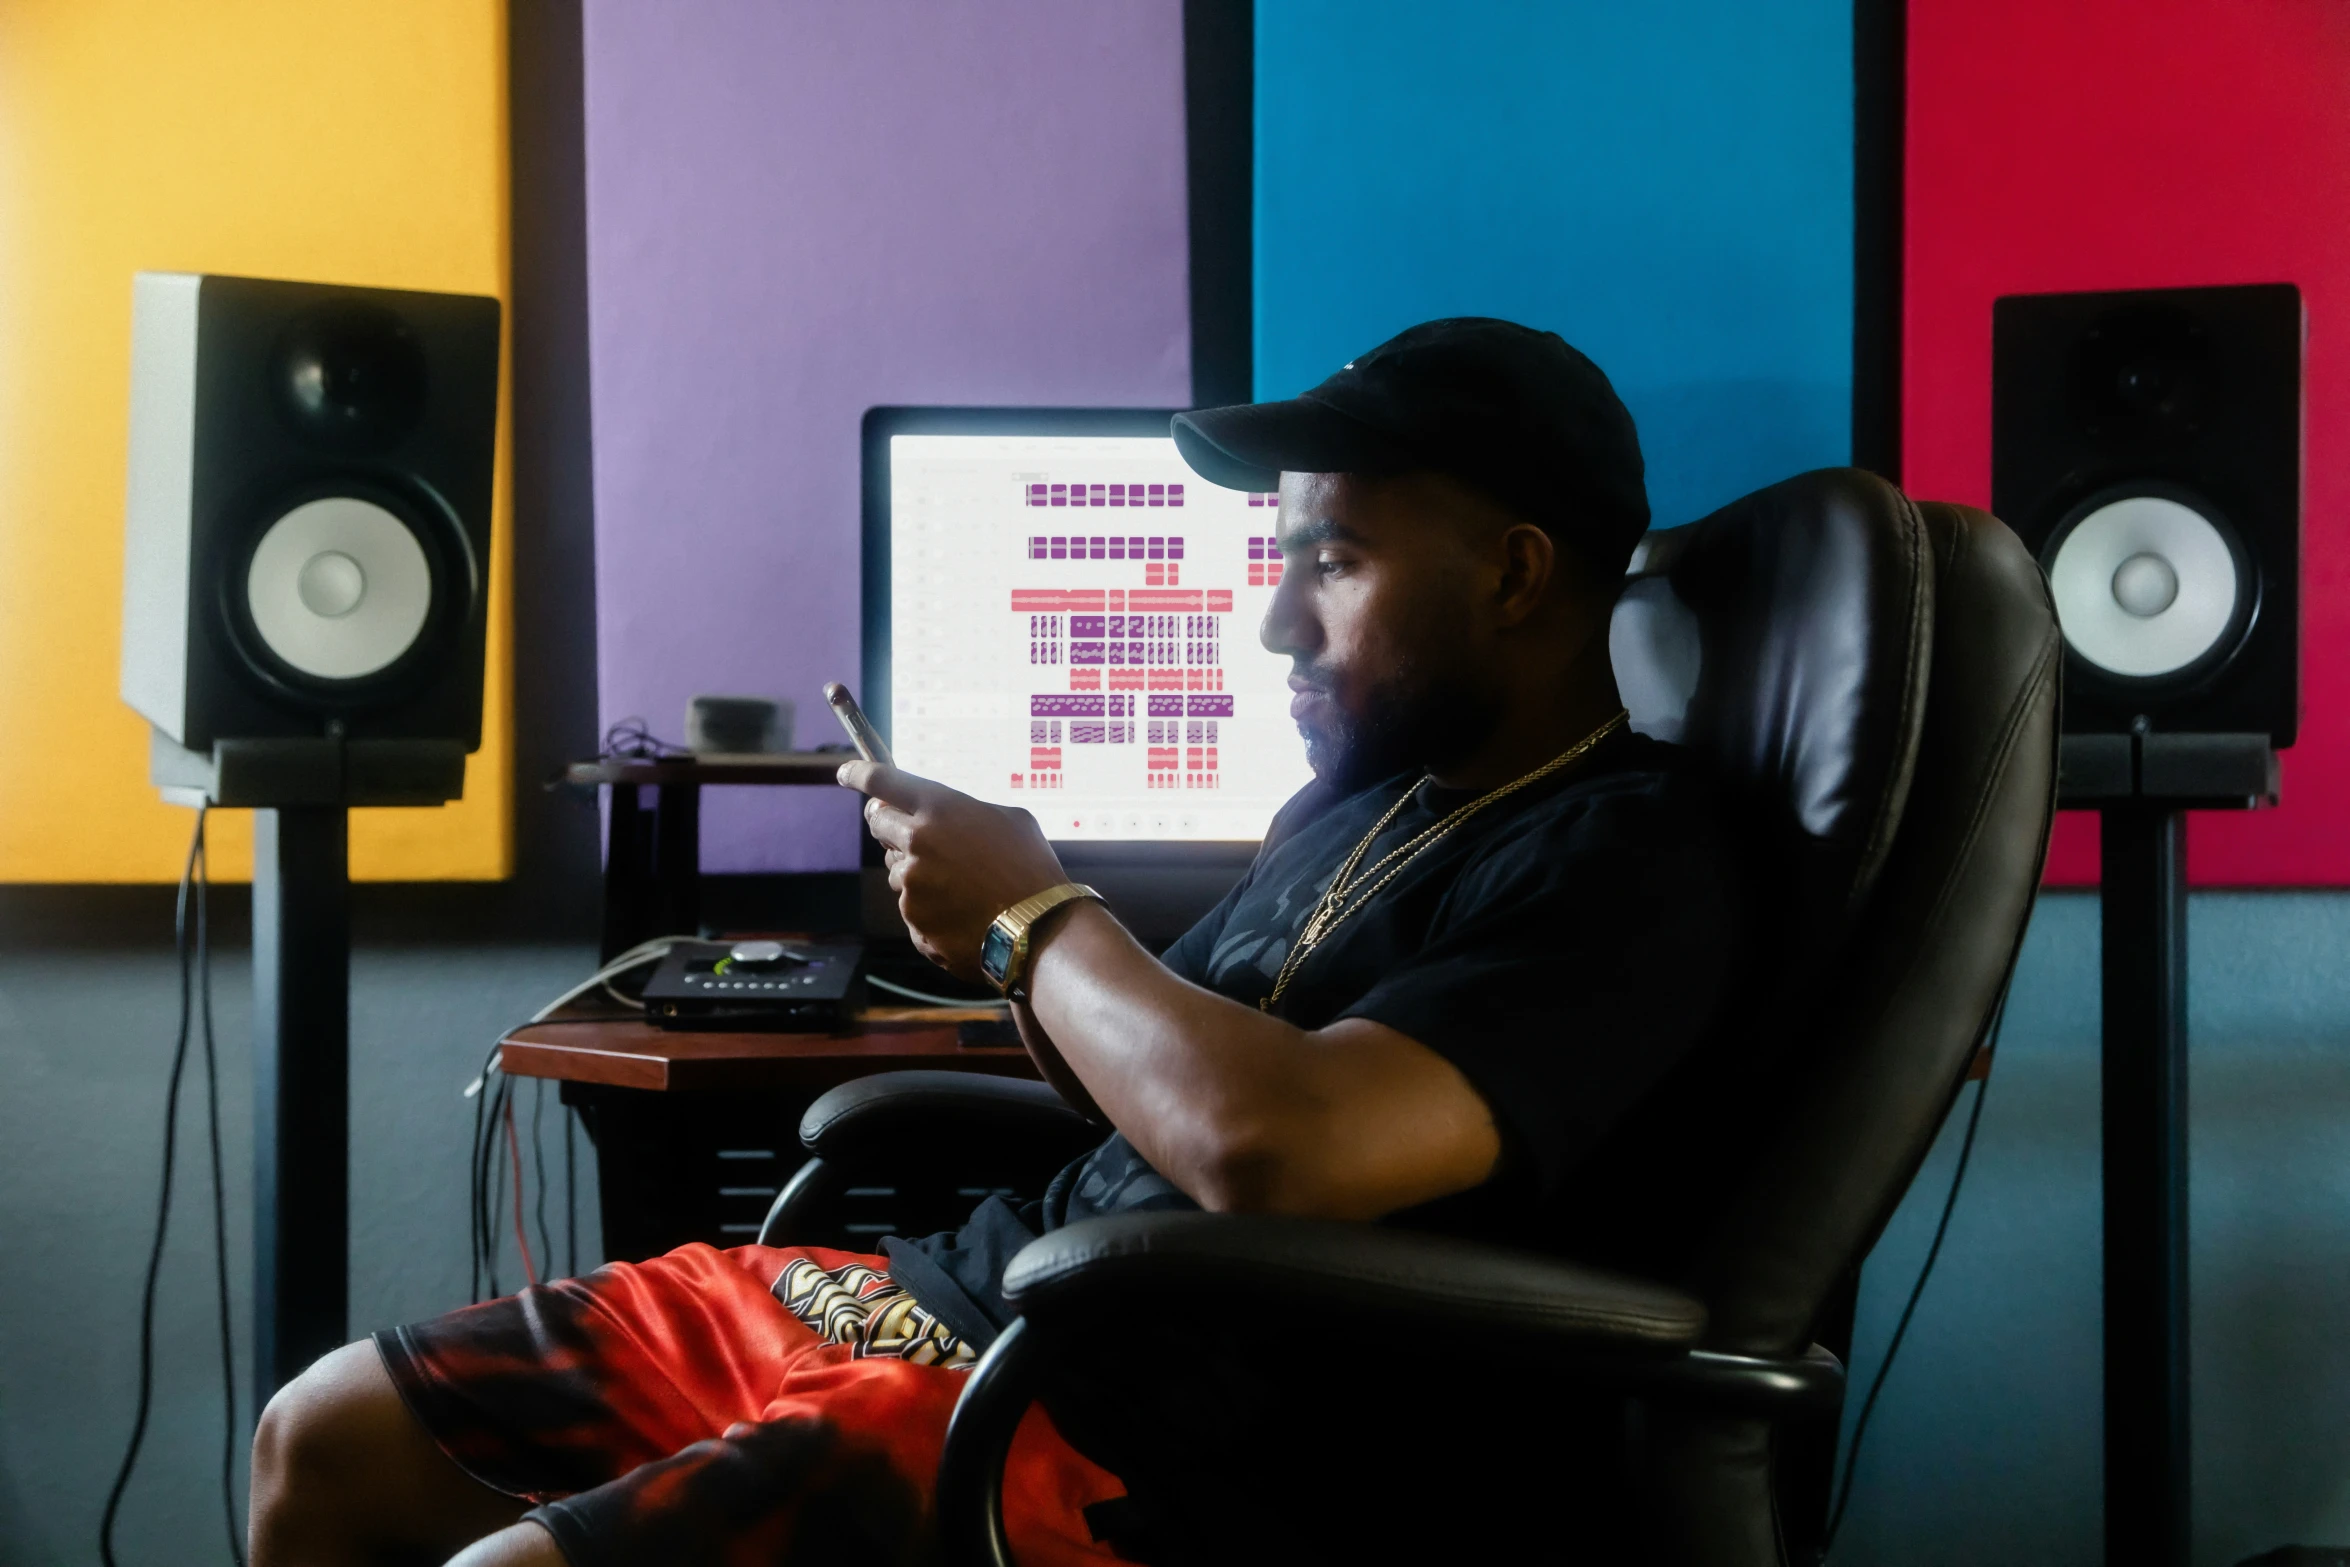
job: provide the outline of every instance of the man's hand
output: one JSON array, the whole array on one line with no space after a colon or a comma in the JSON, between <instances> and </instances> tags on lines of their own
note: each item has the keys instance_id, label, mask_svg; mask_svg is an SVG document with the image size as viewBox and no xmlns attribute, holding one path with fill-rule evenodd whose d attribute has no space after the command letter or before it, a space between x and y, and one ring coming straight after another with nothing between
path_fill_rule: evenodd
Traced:
<instances>
[{"instance_id":1,"label":"man's hand","mask_svg":"<svg viewBox=\"0 0 2350 1567\"><path fill-rule=\"evenodd\" d=\"M843 765L836 774L841 785L868 796L863 815L875 838L884 846L890 882L916 947L924 956L962 979L980 980L980 945L991 921L1010 905L1068 879L1033 817L1022 809L992 806L936 782L890 767L857 760Z\"/></svg>"}]
</instances>

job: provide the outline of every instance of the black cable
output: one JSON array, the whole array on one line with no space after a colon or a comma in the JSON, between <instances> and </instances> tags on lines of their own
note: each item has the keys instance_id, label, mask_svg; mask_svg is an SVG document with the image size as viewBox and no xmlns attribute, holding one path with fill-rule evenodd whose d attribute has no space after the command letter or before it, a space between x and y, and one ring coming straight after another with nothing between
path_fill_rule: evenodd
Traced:
<instances>
[{"instance_id":1,"label":"black cable","mask_svg":"<svg viewBox=\"0 0 2350 1567\"><path fill-rule=\"evenodd\" d=\"M102 1513L99 1540L100 1558L105 1567L115 1567L113 1531L142 1447L152 1403L155 1302L172 1201L179 1095L191 1034L193 969L188 915L191 889L204 840L206 810L200 806L175 904L174 927L180 986L180 1009L167 1084L162 1153L162 1174L153 1238L142 1287L136 1405L132 1432Z\"/></svg>"},{"instance_id":2,"label":"black cable","mask_svg":"<svg viewBox=\"0 0 2350 1567\"><path fill-rule=\"evenodd\" d=\"M506 1205L503 1201L509 1169L502 1134L512 1095L512 1080L501 1072L498 1079L496 1098L490 1108L489 1124L485 1136L485 1157L488 1163L487 1215L488 1225L485 1234L489 1293L494 1298L503 1294L496 1269L502 1246L501 1226L504 1221Z\"/></svg>"},{"instance_id":3,"label":"black cable","mask_svg":"<svg viewBox=\"0 0 2350 1567\"><path fill-rule=\"evenodd\" d=\"M478 1158L481 1208L481 1252L483 1264L485 1298L494 1298L500 1293L497 1274L496 1193L492 1180L495 1170L499 1088L494 1081L484 1094L486 1122Z\"/></svg>"},{"instance_id":4,"label":"black cable","mask_svg":"<svg viewBox=\"0 0 2350 1567\"><path fill-rule=\"evenodd\" d=\"M243 1530L239 1527L234 1478L239 1445L225 1203L217 1051L212 1002L208 909L209 856L200 825L196 861L196 968L206 1084L215 1254L216 1307L224 1404L220 1477L225 1520L234 1567L245 1567Z\"/></svg>"},{"instance_id":5,"label":"black cable","mask_svg":"<svg viewBox=\"0 0 2350 1567\"><path fill-rule=\"evenodd\" d=\"M1988 1076L1979 1080L1943 1209L1928 1250L1862 1406L1846 1454L1842 1481L1822 1537L1821 1556L1823 1562L1831 1551L1851 1497L1859 1457L1871 1416L1938 1258L1952 1218L1975 1143L1988 1085ZM2004 1016L2004 994L1988 1034L1988 1048L1994 1052Z\"/></svg>"},{"instance_id":6,"label":"black cable","mask_svg":"<svg viewBox=\"0 0 2350 1567\"><path fill-rule=\"evenodd\" d=\"M474 1103L474 1124L468 1159L468 1216L469 1296L475 1302L500 1295L497 1278L499 1203L504 1177L497 1165L500 1126L511 1083L499 1069L503 1043L490 1047L480 1072L464 1092ZM569 1276L577 1276L576 1109L565 1105L565 1225ZM542 1249L552 1270L551 1230L546 1214L547 1186L541 1126L545 1080L539 1081L539 1097L534 1099L532 1141L538 1182L537 1221ZM533 1018L532 1027L638 1020L629 1014L597 1013ZM649 963L659 955L653 952L640 960Z\"/></svg>"},{"instance_id":7,"label":"black cable","mask_svg":"<svg viewBox=\"0 0 2350 1567\"><path fill-rule=\"evenodd\" d=\"M535 1078L531 1122L532 1159L536 1191L534 1206L535 1221L539 1237L542 1283L555 1277L554 1255L547 1216L547 1187L544 1152L541 1130L546 1084L545 1078Z\"/></svg>"},{"instance_id":8,"label":"black cable","mask_svg":"<svg viewBox=\"0 0 2350 1567\"><path fill-rule=\"evenodd\" d=\"M495 1259L491 1225L488 1158L494 1144L496 1120L492 1107L497 1093L499 1047L494 1045L485 1057L483 1067L470 1092L475 1101L474 1133L469 1156L469 1247L472 1272L471 1291L474 1302L484 1299L483 1288L486 1282L491 1297L496 1296Z\"/></svg>"},{"instance_id":9,"label":"black cable","mask_svg":"<svg viewBox=\"0 0 2350 1567\"><path fill-rule=\"evenodd\" d=\"M486 1294L491 1297L499 1296L498 1267L503 1206L499 1201L504 1179L504 1152L500 1139L504 1103L510 1087L501 1070L492 1076L490 1089L483 1096L487 1104L480 1152L483 1262Z\"/></svg>"},{"instance_id":10,"label":"black cable","mask_svg":"<svg viewBox=\"0 0 2350 1567\"><path fill-rule=\"evenodd\" d=\"M480 1202L480 1248L484 1277L484 1298L494 1298L498 1293L496 1265L495 1223L495 1193L491 1186L497 1122L496 1104L499 1089L494 1077L483 1093L485 1125L482 1141L477 1152L477 1184Z\"/></svg>"},{"instance_id":11,"label":"black cable","mask_svg":"<svg viewBox=\"0 0 2350 1567\"><path fill-rule=\"evenodd\" d=\"M477 1303L482 1299L483 1268L480 1146L489 1088L489 1076L498 1051L493 1047L467 1096L474 1100L474 1122L468 1153L468 1209L469 1299Z\"/></svg>"},{"instance_id":12,"label":"black cable","mask_svg":"<svg viewBox=\"0 0 2350 1567\"><path fill-rule=\"evenodd\" d=\"M469 1300L478 1303L481 1299L482 1269L479 1147L487 1093L488 1064L486 1060L484 1069L469 1096L474 1102L474 1124L468 1150L468 1210Z\"/></svg>"},{"instance_id":13,"label":"black cable","mask_svg":"<svg viewBox=\"0 0 2350 1567\"><path fill-rule=\"evenodd\" d=\"M659 760L692 755L688 748L656 737L642 717L631 716L620 719L607 729L601 747L601 759Z\"/></svg>"},{"instance_id":14,"label":"black cable","mask_svg":"<svg viewBox=\"0 0 2350 1567\"><path fill-rule=\"evenodd\" d=\"M499 1068L501 1046L493 1044L466 1095L474 1101L474 1127L469 1151L468 1200L469 1296L475 1302L500 1295L497 1271L501 1195L504 1181L498 1146L503 1107L511 1084ZM576 1108L565 1105L565 1219L567 1276L577 1276L577 1239ZM545 1210L547 1189L543 1146L539 1130L545 1080L538 1080L542 1099L534 1101L532 1141L539 1184L537 1221L542 1248L552 1260L550 1225ZM635 1020L630 1014L595 1013L534 1020L532 1028Z\"/></svg>"},{"instance_id":15,"label":"black cable","mask_svg":"<svg viewBox=\"0 0 2350 1567\"><path fill-rule=\"evenodd\" d=\"M566 1255L566 1276L576 1278L578 1274L577 1231L576 1133L577 1112L573 1106L564 1105L564 1112Z\"/></svg>"}]
</instances>

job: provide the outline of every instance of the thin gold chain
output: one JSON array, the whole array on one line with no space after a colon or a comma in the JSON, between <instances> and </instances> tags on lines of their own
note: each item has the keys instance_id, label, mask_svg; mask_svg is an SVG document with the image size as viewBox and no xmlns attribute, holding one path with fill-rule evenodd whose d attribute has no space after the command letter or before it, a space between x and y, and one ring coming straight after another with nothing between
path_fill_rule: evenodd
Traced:
<instances>
[{"instance_id":1,"label":"thin gold chain","mask_svg":"<svg viewBox=\"0 0 2350 1567\"><path fill-rule=\"evenodd\" d=\"M1262 1011L1272 1013L1307 957L1334 931L1430 847L1484 808L1574 763L1609 734L1628 721L1628 711L1622 709L1566 751L1537 768L1461 806L1392 850L1358 876L1357 867L1368 850L1430 777L1426 774L1409 786L1371 828L1335 874L1291 946L1270 993L1259 1003Z\"/></svg>"}]
</instances>

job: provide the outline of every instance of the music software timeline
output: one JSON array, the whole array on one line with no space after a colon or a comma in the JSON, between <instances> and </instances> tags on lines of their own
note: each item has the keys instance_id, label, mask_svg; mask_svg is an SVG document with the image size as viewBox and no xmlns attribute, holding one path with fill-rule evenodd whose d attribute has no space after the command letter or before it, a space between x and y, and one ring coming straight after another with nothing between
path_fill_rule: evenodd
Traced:
<instances>
[{"instance_id":1,"label":"music software timeline","mask_svg":"<svg viewBox=\"0 0 2350 1567\"><path fill-rule=\"evenodd\" d=\"M1091 840L1254 840L1310 774L1288 707L1289 660L1259 646L1256 629L1281 578L1273 496L1222 490L1195 479L1168 438L1010 435L896 435L891 441L891 742L900 765L987 800L1030 808L1052 838Z\"/></svg>"}]
</instances>

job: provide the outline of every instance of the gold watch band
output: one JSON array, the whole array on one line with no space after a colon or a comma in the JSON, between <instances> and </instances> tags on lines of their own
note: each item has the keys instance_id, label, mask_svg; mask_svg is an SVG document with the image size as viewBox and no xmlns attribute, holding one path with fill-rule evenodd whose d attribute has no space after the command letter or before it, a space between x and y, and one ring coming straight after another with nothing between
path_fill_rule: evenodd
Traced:
<instances>
[{"instance_id":1,"label":"gold watch band","mask_svg":"<svg viewBox=\"0 0 2350 1567\"><path fill-rule=\"evenodd\" d=\"M1084 884L1064 882L1019 901L1000 913L991 924L1010 943L1010 955L998 987L1006 996L1025 996L1025 980L1033 957L1033 936L1041 921L1056 910L1079 899L1102 901L1099 892Z\"/></svg>"}]
</instances>

